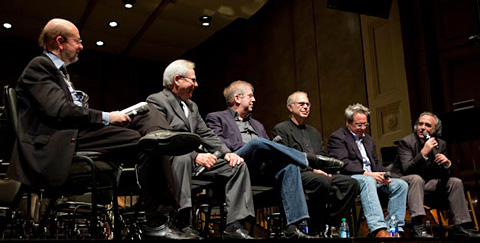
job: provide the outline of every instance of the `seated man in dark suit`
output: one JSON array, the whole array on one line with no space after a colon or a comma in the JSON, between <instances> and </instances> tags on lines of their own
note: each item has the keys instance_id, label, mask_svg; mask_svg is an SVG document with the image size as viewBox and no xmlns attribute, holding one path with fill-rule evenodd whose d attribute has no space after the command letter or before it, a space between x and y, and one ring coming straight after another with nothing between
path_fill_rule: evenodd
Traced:
<instances>
[{"instance_id":1,"label":"seated man in dark suit","mask_svg":"<svg viewBox=\"0 0 480 243\"><path fill-rule=\"evenodd\" d=\"M342 170L342 174L350 175L360 183L360 193L363 209L367 222L368 227L371 235L377 237L392 237L392 235L386 232L388 226L386 222L394 215L398 223L398 228L399 232L403 232L406 208L406 200L408 185L402 180L385 177L385 168L381 165L376 151L376 147L372 137L365 133L369 124L367 118L370 112L368 108L358 103L345 108L346 126L339 129L331 134L328 143L328 155L344 161L345 165ZM387 216L387 220L385 219L378 195L377 188L389 195Z\"/></svg>"},{"instance_id":2,"label":"seated man in dark suit","mask_svg":"<svg viewBox=\"0 0 480 243\"><path fill-rule=\"evenodd\" d=\"M261 123L252 117L253 105L255 101L253 86L249 83L244 81L235 81L228 86L224 91L224 96L229 107L226 110L210 113L206 117L206 123L228 147L230 149L241 156L250 164L250 168L257 168L260 163L267 161L273 161L275 164L270 167L274 172L274 176L280 183L281 195L288 226L284 233L287 238L312 238L305 234L298 229L298 225L309 218L308 212L301 180L299 167L306 168L308 165L306 154L268 140L268 137L264 127ZM314 155L313 160L318 160Z\"/></svg>"},{"instance_id":3,"label":"seated man in dark suit","mask_svg":"<svg viewBox=\"0 0 480 243\"><path fill-rule=\"evenodd\" d=\"M75 90L66 71L66 66L77 61L79 53L83 48L79 32L74 24L64 19L51 19L40 34L39 43L44 49L43 54L33 59L24 70L17 83L18 122L17 139L8 170L8 177L31 186L58 186L65 182L70 171L75 151L96 151L114 159L125 158L121 161L137 161L143 167L150 167L150 172L142 179L156 183L155 187L145 185L147 218L148 224L155 225L156 230L149 235L172 239L194 239L189 236L170 228L167 223L167 214L178 206L174 196L172 175L168 158L165 154L185 153L199 145L199 138L195 134L166 132L158 131L170 128L162 114L153 109L146 114L136 117L132 122L129 116L117 111L105 112L89 108L86 94ZM149 145L150 152L146 152L136 147L140 140ZM186 143L180 147L170 142L185 139ZM136 130L121 127L128 124ZM140 153L139 158L134 156ZM152 147L152 143L158 145Z\"/></svg>"},{"instance_id":4,"label":"seated man in dark suit","mask_svg":"<svg viewBox=\"0 0 480 243\"><path fill-rule=\"evenodd\" d=\"M350 210L354 202L359 190L359 185L355 180L347 176L338 174L330 174L325 165L315 163L311 163L311 168L302 170L301 175L304 190L308 197L309 212L312 216L310 229L319 229L323 231L327 230L328 235L328 227L324 230L326 224L339 226L342 218L346 217ZM298 91L291 94L287 100L287 108L290 112L290 119L276 125L273 130L273 135L280 135L282 138L281 143L300 151L307 153L308 158L318 154L325 155L322 137L319 131L313 127L306 124L305 122L310 113L310 104L307 93ZM333 185L337 188L332 196L330 196ZM329 203L332 206L328 207Z\"/></svg>"},{"instance_id":5,"label":"seated man in dark suit","mask_svg":"<svg viewBox=\"0 0 480 243\"><path fill-rule=\"evenodd\" d=\"M193 235L199 235L190 225L190 219L192 203L191 196L192 174L194 167L202 166L206 168L200 177L210 179L225 185L225 198L227 209L226 229L223 233L223 238L248 239L252 238L244 229L241 224L246 218L255 216L250 181L249 171L242 158L236 154L231 152L212 130L207 127L199 112L197 105L190 99L194 91L198 86L194 68L195 63L185 60L176 60L167 66L164 72L163 79L164 89L160 92L151 95L147 98L147 102L153 104L166 118L170 126L177 131L191 132L197 134L201 137L201 144L204 151L196 151L183 155L170 157L174 176L175 186L180 204L180 208L177 214L177 227Z\"/></svg>"},{"instance_id":6,"label":"seated man in dark suit","mask_svg":"<svg viewBox=\"0 0 480 243\"><path fill-rule=\"evenodd\" d=\"M478 237L480 236L466 229L466 226L472 222L465 198L463 182L458 178L451 176L452 162L446 156L447 147L446 142L437 137L441 135L442 129L441 121L435 114L428 112L424 112L418 118L414 126L414 132L400 140L398 147L398 155L392 170L392 175L406 181L409 185L407 200L408 205L412 219L412 236L419 237L432 237L427 231L423 223L425 216L424 201L425 191L440 193L440 200L448 199L450 210L453 216L454 225L452 234L455 236Z\"/></svg>"}]
</instances>

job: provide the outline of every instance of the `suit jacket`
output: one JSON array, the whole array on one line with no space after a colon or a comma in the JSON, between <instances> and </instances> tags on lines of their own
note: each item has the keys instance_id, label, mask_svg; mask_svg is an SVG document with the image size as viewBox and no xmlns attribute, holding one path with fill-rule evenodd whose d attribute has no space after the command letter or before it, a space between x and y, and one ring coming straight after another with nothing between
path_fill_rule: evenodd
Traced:
<instances>
[{"instance_id":1,"label":"suit jacket","mask_svg":"<svg viewBox=\"0 0 480 243\"><path fill-rule=\"evenodd\" d=\"M208 127L212 129L215 133L226 145L230 150L235 151L241 148L245 143L243 142L241 134L234 117L234 112L229 108L223 111L213 112L207 115L205 120ZM260 122L252 118L248 121L258 135L260 137L268 139L268 136L264 127Z\"/></svg>"},{"instance_id":2,"label":"suit jacket","mask_svg":"<svg viewBox=\"0 0 480 243\"><path fill-rule=\"evenodd\" d=\"M329 139L328 144L328 152L329 156L342 160L345 164L341 173L350 175L355 174L364 174L363 164L363 160L360 152L358 148L353 135L346 126L339 129L332 133ZM372 137L369 135L367 133L363 139L363 144L365 148L366 152L371 164L371 168L372 172L382 172L386 169L380 164L378 156L377 157L376 147Z\"/></svg>"},{"instance_id":3,"label":"suit jacket","mask_svg":"<svg viewBox=\"0 0 480 243\"><path fill-rule=\"evenodd\" d=\"M47 56L42 55L35 58L30 62L23 72L17 83L18 122L17 141L14 148L8 170L8 176L25 184L32 185L60 185L66 180L71 164L76 145L77 134L80 127L95 124L103 126L101 111L80 107L75 105L61 73Z\"/></svg>"},{"instance_id":4,"label":"suit jacket","mask_svg":"<svg viewBox=\"0 0 480 243\"><path fill-rule=\"evenodd\" d=\"M450 168L445 168L433 162L434 158L434 154L440 153L446 155L446 142L439 138L435 138L438 143L438 149L434 148L428 156L428 160L424 159L420 152L424 145L424 144L416 134L413 133L400 140L398 147L397 157L392 170L392 175L395 177L400 177L405 175L416 174L420 175L427 181L433 178L442 178L442 176L448 176L451 172Z\"/></svg>"},{"instance_id":5,"label":"suit jacket","mask_svg":"<svg viewBox=\"0 0 480 243\"><path fill-rule=\"evenodd\" d=\"M215 134L211 129L207 127L198 110L198 106L194 102L189 99L186 103L191 113L187 119L180 104L180 99L173 93L168 88L164 88L162 91L151 95L147 97L147 102L152 104L163 113L173 130L196 133L201 137L201 141L204 149L209 152L212 153L219 151L223 154L229 153L230 151ZM196 152L191 153L192 161L196 156Z\"/></svg>"}]
</instances>

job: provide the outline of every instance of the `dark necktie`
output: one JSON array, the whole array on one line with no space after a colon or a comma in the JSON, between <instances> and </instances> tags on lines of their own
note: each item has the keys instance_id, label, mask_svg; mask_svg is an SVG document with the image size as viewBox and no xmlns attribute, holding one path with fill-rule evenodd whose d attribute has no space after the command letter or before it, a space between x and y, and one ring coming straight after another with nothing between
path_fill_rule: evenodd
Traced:
<instances>
[{"instance_id":1,"label":"dark necktie","mask_svg":"<svg viewBox=\"0 0 480 243\"><path fill-rule=\"evenodd\" d=\"M75 89L72 82L70 81L70 77L66 68L64 67L66 66L61 66L59 70L65 75L67 83L69 84L73 91L74 89L75 91Z\"/></svg>"}]
</instances>

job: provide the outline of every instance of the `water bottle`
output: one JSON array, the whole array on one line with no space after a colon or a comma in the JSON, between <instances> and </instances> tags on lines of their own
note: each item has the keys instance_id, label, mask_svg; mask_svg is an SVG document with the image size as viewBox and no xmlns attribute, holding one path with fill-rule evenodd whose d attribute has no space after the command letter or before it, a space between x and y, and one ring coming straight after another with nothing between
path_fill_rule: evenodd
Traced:
<instances>
[{"instance_id":1,"label":"water bottle","mask_svg":"<svg viewBox=\"0 0 480 243\"><path fill-rule=\"evenodd\" d=\"M389 232L392 237L397 238L399 237L398 228L398 224L394 215L392 215L389 222L388 229Z\"/></svg>"},{"instance_id":2,"label":"water bottle","mask_svg":"<svg viewBox=\"0 0 480 243\"><path fill-rule=\"evenodd\" d=\"M342 221L340 227L340 238L349 238L349 227L347 223L345 218L342 218L341 221Z\"/></svg>"},{"instance_id":3,"label":"water bottle","mask_svg":"<svg viewBox=\"0 0 480 243\"><path fill-rule=\"evenodd\" d=\"M303 232L303 233L308 234L308 225L306 221L305 220L303 221L298 225L298 229Z\"/></svg>"}]
</instances>

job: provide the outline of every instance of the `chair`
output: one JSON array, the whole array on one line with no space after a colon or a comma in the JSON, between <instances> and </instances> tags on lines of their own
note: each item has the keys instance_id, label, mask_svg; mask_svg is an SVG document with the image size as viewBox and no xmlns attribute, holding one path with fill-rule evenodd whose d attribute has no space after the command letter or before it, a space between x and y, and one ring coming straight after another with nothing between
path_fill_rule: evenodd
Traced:
<instances>
[{"instance_id":1,"label":"chair","mask_svg":"<svg viewBox=\"0 0 480 243\"><path fill-rule=\"evenodd\" d=\"M58 212L63 210L68 213L73 213L72 218L74 220L79 212L78 207L87 208L90 215L90 234L95 237L97 234L97 215L100 207L102 213L107 212L105 208L98 205L99 191L112 191L114 199L116 195L117 177L113 174L118 171L118 167L112 163L103 159L102 153L83 151L81 152L75 152L70 173L65 183L59 187L38 188L33 185L28 192L29 198L31 193L41 189L50 199L49 205L38 226L37 235L42 234L48 218L55 217L51 212ZM18 131L18 120L17 99L15 90L7 85L4 88L4 102L7 113L7 117L11 122L12 129L17 136ZM56 202L61 196L82 194L87 192L91 192L90 203L81 203L77 204L71 203L56 205ZM119 225L118 208L117 200L113 200L113 212L115 221L114 225ZM99 184L101 180L110 182L106 184ZM114 228L116 236L120 233ZM54 233L51 229L50 234Z\"/></svg>"}]
</instances>

